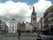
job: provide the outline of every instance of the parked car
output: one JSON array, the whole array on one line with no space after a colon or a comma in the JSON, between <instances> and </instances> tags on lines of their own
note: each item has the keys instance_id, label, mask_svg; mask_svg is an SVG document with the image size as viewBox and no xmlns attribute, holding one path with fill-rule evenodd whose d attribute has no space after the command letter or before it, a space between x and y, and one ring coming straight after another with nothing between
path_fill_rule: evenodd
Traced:
<instances>
[{"instance_id":1,"label":"parked car","mask_svg":"<svg viewBox=\"0 0 53 40\"><path fill-rule=\"evenodd\" d=\"M47 31L43 31L42 35L39 36L43 39L53 39L53 35Z\"/></svg>"},{"instance_id":2,"label":"parked car","mask_svg":"<svg viewBox=\"0 0 53 40\"><path fill-rule=\"evenodd\" d=\"M42 35L42 38L47 39L53 39L53 35Z\"/></svg>"}]
</instances>

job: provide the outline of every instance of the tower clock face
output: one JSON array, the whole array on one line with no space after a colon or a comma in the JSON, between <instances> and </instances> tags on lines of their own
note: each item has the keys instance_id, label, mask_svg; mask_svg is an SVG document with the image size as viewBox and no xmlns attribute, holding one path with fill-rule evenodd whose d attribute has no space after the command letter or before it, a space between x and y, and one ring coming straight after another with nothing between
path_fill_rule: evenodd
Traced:
<instances>
[{"instance_id":1,"label":"tower clock face","mask_svg":"<svg viewBox=\"0 0 53 40\"><path fill-rule=\"evenodd\" d=\"M35 17L33 17L33 20L35 20Z\"/></svg>"}]
</instances>

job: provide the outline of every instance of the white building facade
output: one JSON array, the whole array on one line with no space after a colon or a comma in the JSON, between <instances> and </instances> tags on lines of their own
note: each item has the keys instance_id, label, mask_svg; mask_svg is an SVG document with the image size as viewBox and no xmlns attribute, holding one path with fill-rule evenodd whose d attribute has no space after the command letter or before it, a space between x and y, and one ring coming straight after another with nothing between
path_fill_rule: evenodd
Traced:
<instances>
[{"instance_id":1,"label":"white building facade","mask_svg":"<svg viewBox=\"0 0 53 40\"><path fill-rule=\"evenodd\" d=\"M15 19L11 19L13 20L10 20L9 32L10 33L16 33L17 31L17 23Z\"/></svg>"},{"instance_id":2,"label":"white building facade","mask_svg":"<svg viewBox=\"0 0 53 40\"><path fill-rule=\"evenodd\" d=\"M29 30L27 31L33 30L33 26L31 24L27 22L26 25L25 30Z\"/></svg>"}]
</instances>

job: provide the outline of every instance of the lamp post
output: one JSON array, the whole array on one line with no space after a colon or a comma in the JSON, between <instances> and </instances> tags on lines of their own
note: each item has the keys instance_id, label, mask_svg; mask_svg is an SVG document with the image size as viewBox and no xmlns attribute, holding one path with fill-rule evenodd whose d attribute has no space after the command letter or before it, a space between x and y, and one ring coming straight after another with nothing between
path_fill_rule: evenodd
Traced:
<instances>
[{"instance_id":1,"label":"lamp post","mask_svg":"<svg viewBox=\"0 0 53 40\"><path fill-rule=\"evenodd\" d=\"M1 19L0 21L0 35L1 33Z\"/></svg>"},{"instance_id":2,"label":"lamp post","mask_svg":"<svg viewBox=\"0 0 53 40\"><path fill-rule=\"evenodd\" d=\"M1 29L1 19L0 21L0 31Z\"/></svg>"}]
</instances>

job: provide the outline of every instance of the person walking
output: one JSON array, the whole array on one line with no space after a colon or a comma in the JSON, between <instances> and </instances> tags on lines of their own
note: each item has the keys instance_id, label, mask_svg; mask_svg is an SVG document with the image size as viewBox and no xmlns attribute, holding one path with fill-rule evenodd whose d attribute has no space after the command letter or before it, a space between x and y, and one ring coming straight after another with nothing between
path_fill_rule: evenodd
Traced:
<instances>
[{"instance_id":1,"label":"person walking","mask_svg":"<svg viewBox=\"0 0 53 40\"><path fill-rule=\"evenodd\" d=\"M18 37L20 40L21 33L20 29L19 32Z\"/></svg>"}]
</instances>

